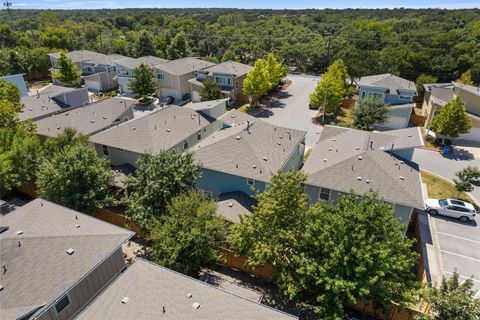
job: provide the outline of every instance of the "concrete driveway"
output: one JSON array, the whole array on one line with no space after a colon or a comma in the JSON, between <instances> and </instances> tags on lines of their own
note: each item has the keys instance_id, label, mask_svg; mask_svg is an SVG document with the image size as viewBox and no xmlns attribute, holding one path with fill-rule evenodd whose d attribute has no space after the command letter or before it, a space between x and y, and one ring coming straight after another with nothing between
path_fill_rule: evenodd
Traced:
<instances>
[{"instance_id":1,"label":"concrete driveway","mask_svg":"<svg viewBox=\"0 0 480 320\"><path fill-rule=\"evenodd\" d=\"M476 158L473 153L466 149L461 149L461 147L456 147L457 151L456 155L446 157L437 152L421 149L415 149L413 158L413 162L417 163L421 169L425 169L451 180L455 177L456 172L468 166L473 166L480 167L480 159ZM478 202L480 202L480 188L476 187L471 194L476 200Z\"/></svg>"},{"instance_id":2,"label":"concrete driveway","mask_svg":"<svg viewBox=\"0 0 480 320\"><path fill-rule=\"evenodd\" d=\"M282 92L277 95L278 101L271 104L268 109L257 114L256 117L260 118L272 124L295 129L307 131L306 144L309 147L314 147L322 131L322 127L313 123L312 118L316 111L308 109L310 95L313 91L320 77L305 75L288 75L288 79L292 80L292 84L286 92Z\"/></svg>"}]
</instances>

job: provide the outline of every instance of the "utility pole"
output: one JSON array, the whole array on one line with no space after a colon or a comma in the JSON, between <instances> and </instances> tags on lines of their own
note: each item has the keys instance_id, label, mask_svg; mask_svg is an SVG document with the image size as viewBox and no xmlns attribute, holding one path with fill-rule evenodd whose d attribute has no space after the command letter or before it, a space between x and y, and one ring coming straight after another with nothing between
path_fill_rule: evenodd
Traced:
<instances>
[{"instance_id":1,"label":"utility pole","mask_svg":"<svg viewBox=\"0 0 480 320\"><path fill-rule=\"evenodd\" d=\"M328 88L328 81L326 81L325 95L324 100L324 105L322 119L322 124L324 127L325 123L326 109L327 104Z\"/></svg>"},{"instance_id":2,"label":"utility pole","mask_svg":"<svg viewBox=\"0 0 480 320\"><path fill-rule=\"evenodd\" d=\"M12 7L12 2L10 2L7 0L5 0L5 2L3 4L4 7L6 7L7 12L11 21L12 27L15 32L15 24L12 13L10 8Z\"/></svg>"}]
</instances>

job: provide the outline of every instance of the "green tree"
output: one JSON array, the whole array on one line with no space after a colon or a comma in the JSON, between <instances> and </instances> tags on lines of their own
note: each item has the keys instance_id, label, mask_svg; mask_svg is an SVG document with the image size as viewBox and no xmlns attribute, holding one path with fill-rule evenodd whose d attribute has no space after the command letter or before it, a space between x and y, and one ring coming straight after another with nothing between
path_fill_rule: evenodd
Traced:
<instances>
[{"instance_id":1,"label":"green tree","mask_svg":"<svg viewBox=\"0 0 480 320\"><path fill-rule=\"evenodd\" d=\"M17 128L19 120L18 114L24 108L20 101L21 95L19 89L15 84L9 83L5 81L0 79L0 128Z\"/></svg>"},{"instance_id":2,"label":"green tree","mask_svg":"<svg viewBox=\"0 0 480 320\"><path fill-rule=\"evenodd\" d=\"M141 65L133 70L133 77L127 87L133 92L141 96L141 100L144 102L147 102L152 94L154 94L157 87L157 85L154 79L154 75L152 69L148 66L143 63Z\"/></svg>"},{"instance_id":3,"label":"green tree","mask_svg":"<svg viewBox=\"0 0 480 320\"><path fill-rule=\"evenodd\" d=\"M65 206L78 210L86 210L98 206L102 206L110 202L109 192L113 186L113 173L109 168L107 159L98 157L92 147L87 144L77 143L66 147L49 158L45 157L43 158L38 171L37 183L39 195L46 199Z\"/></svg>"},{"instance_id":4,"label":"green tree","mask_svg":"<svg viewBox=\"0 0 480 320\"><path fill-rule=\"evenodd\" d=\"M357 102L352 111L354 123L353 122L354 126L360 129L365 130L372 130L375 124L383 124L386 120L388 116L389 112L388 105L380 99L373 97L366 97L361 100Z\"/></svg>"},{"instance_id":5,"label":"green tree","mask_svg":"<svg viewBox=\"0 0 480 320\"><path fill-rule=\"evenodd\" d=\"M474 84L473 80L472 79L472 74L471 70L467 70L466 72L462 73L460 77L457 81L459 83L465 84L473 86Z\"/></svg>"},{"instance_id":6,"label":"green tree","mask_svg":"<svg viewBox=\"0 0 480 320\"><path fill-rule=\"evenodd\" d=\"M53 77L63 83L70 85L78 84L78 80L81 73L71 59L67 55L65 52L61 52L60 56L57 61L56 66L58 70L53 73Z\"/></svg>"},{"instance_id":7,"label":"green tree","mask_svg":"<svg viewBox=\"0 0 480 320\"><path fill-rule=\"evenodd\" d=\"M200 86L199 92L202 101L206 101L219 99L222 97L221 92L221 90L217 83L215 83L212 79L208 78L209 79L204 80L201 87Z\"/></svg>"},{"instance_id":8,"label":"green tree","mask_svg":"<svg viewBox=\"0 0 480 320\"><path fill-rule=\"evenodd\" d=\"M14 32L10 26L6 23L2 23L1 25L0 23L0 48L13 47L16 45L16 36Z\"/></svg>"},{"instance_id":9,"label":"green tree","mask_svg":"<svg viewBox=\"0 0 480 320\"><path fill-rule=\"evenodd\" d=\"M229 49L227 50L226 50L222 57L222 62L231 61L237 61L237 58L234 51L235 50Z\"/></svg>"},{"instance_id":10,"label":"green tree","mask_svg":"<svg viewBox=\"0 0 480 320\"><path fill-rule=\"evenodd\" d=\"M268 70L265 60L260 59L255 62L253 69L247 74L244 80L243 85L243 89L244 93L248 95L251 99L252 103L256 105L257 102L260 97L267 93L271 86L270 84Z\"/></svg>"},{"instance_id":11,"label":"green tree","mask_svg":"<svg viewBox=\"0 0 480 320\"><path fill-rule=\"evenodd\" d=\"M471 120L467 113L462 101L458 96L454 100L448 103L440 109L439 114L433 118L431 128L433 131L447 137L456 138L461 134L468 133L472 126Z\"/></svg>"},{"instance_id":12,"label":"green tree","mask_svg":"<svg viewBox=\"0 0 480 320\"><path fill-rule=\"evenodd\" d=\"M425 293L427 303L430 307L431 311L429 315L423 315L416 318L418 320L476 320L480 318L480 299L475 298L475 294L474 283L472 279L468 279L460 283L459 274L455 271L450 279L443 277L442 282L439 288L432 287L427 289Z\"/></svg>"},{"instance_id":13,"label":"green tree","mask_svg":"<svg viewBox=\"0 0 480 320\"><path fill-rule=\"evenodd\" d=\"M210 265L219 261L221 257L218 250L224 238L226 229L224 220L216 214L216 202L206 199L196 192L190 192L185 194L181 194L173 198L171 202L167 207L166 213L158 220L155 218L148 228L149 232L148 238L151 242L149 253L150 257L157 263L180 272L192 274L200 268L200 267Z\"/></svg>"},{"instance_id":14,"label":"green tree","mask_svg":"<svg viewBox=\"0 0 480 320\"><path fill-rule=\"evenodd\" d=\"M181 58L186 57L189 55L190 50L188 45L187 38L185 32L182 31L175 35L172 39L166 50L168 59L173 60Z\"/></svg>"},{"instance_id":15,"label":"green tree","mask_svg":"<svg viewBox=\"0 0 480 320\"><path fill-rule=\"evenodd\" d=\"M48 137L43 145L43 155L47 158L51 158L57 153L62 152L66 148L73 145L78 144L88 145L88 137L82 134L77 132L75 128L65 127L64 132L55 137Z\"/></svg>"},{"instance_id":16,"label":"green tree","mask_svg":"<svg viewBox=\"0 0 480 320\"><path fill-rule=\"evenodd\" d=\"M340 104L346 93L345 82L348 77L346 67L342 60L337 60L331 65L329 67L318 83L314 91L310 96L310 103L315 106L319 107L325 105L325 95L326 97L326 113L335 114L339 108Z\"/></svg>"},{"instance_id":17,"label":"green tree","mask_svg":"<svg viewBox=\"0 0 480 320\"><path fill-rule=\"evenodd\" d=\"M136 56L139 57L151 55L155 55L156 50L155 49L153 37L151 35L148 31L144 30L138 37L136 43L135 41L134 51Z\"/></svg>"},{"instance_id":18,"label":"green tree","mask_svg":"<svg viewBox=\"0 0 480 320\"><path fill-rule=\"evenodd\" d=\"M474 189L474 187L480 187L480 168L476 167L469 166L455 173L456 177L454 181L456 189L459 193L464 192L472 192Z\"/></svg>"},{"instance_id":19,"label":"green tree","mask_svg":"<svg viewBox=\"0 0 480 320\"><path fill-rule=\"evenodd\" d=\"M268 72L270 85L270 89L271 89L277 86L280 82L288 73L288 67L285 66L280 59L276 57L273 53L269 53L266 59L267 68Z\"/></svg>"},{"instance_id":20,"label":"green tree","mask_svg":"<svg viewBox=\"0 0 480 320\"><path fill-rule=\"evenodd\" d=\"M416 78L416 87L418 95L422 96L426 93L425 92L424 84L435 83L439 80L435 77L430 75L422 74Z\"/></svg>"},{"instance_id":21,"label":"green tree","mask_svg":"<svg viewBox=\"0 0 480 320\"><path fill-rule=\"evenodd\" d=\"M405 237L405 229L393 214L392 206L377 197L376 193L367 193L359 200L356 195L341 196L336 203L319 202L308 210L304 231L298 235L298 254L294 255L295 273L280 285L293 297L299 297L315 305L322 319L341 319L345 313L344 304L348 302L353 303L360 301L366 302L374 301L373 309L380 311L387 309L393 301L402 304L412 302L418 285L412 270L418 256L412 249L413 241Z\"/></svg>"},{"instance_id":22,"label":"green tree","mask_svg":"<svg viewBox=\"0 0 480 320\"><path fill-rule=\"evenodd\" d=\"M173 150L161 152L157 155L146 154L141 156L137 162L137 168L135 176L129 177L127 184L130 190L129 205L128 214L143 227L147 226L149 220L154 217L158 217L162 215L171 199L180 194L193 190L197 181L200 176L200 166L194 162L193 154Z\"/></svg>"},{"instance_id":23,"label":"green tree","mask_svg":"<svg viewBox=\"0 0 480 320\"><path fill-rule=\"evenodd\" d=\"M271 185L265 192L255 195L258 202L252 214L241 217L241 222L232 226L227 242L239 253L248 257L247 263L254 267L260 267L266 264L275 264L275 278L283 285L288 285L289 280L295 272L296 266L293 261L298 246L297 242L304 228L307 199L302 184L306 181L306 177L301 171L291 171L287 172L280 172L272 176Z\"/></svg>"}]
</instances>

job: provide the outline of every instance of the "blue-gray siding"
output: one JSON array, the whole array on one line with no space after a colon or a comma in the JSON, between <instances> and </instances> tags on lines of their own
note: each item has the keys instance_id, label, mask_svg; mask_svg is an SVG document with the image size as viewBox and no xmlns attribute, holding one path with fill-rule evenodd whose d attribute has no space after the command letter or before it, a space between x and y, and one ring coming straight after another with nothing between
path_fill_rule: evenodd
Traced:
<instances>
[{"instance_id":1,"label":"blue-gray siding","mask_svg":"<svg viewBox=\"0 0 480 320\"><path fill-rule=\"evenodd\" d=\"M254 193L251 186L247 183L247 178L228 174L203 168L201 177L197 183L197 188L201 190L212 192L213 197L216 198L222 193L238 191L244 192L246 194L252 196ZM254 180L254 188L261 192L265 191L266 183L262 181Z\"/></svg>"}]
</instances>

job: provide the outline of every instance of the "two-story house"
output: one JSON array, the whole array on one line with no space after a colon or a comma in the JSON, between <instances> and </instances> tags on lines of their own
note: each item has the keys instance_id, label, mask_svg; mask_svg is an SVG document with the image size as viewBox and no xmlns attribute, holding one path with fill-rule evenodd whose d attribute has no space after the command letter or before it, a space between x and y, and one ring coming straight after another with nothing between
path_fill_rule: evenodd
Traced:
<instances>
[{"instance_id":1,"label":"two-story house","mask_svg":"<svg viewBox=\"0 0 480 320\"><path fill-rule=\"evenodd\" d=\"M118 86L115 62L119 60L127 58L127 57L121 55L115 54L106 55L101 53L85 50L76 50L68 53L68 57L74 62L82 73L81 78L84 82L86 87L90 90L95 92L109 90L118 87ZM47 55L50 57L52 66L51 70L52 74L57 70L57 61L60 56L60 53L51 53ZM52 79L57 82L59 80Z\"/></svg>"},{"instance_id":2,"label":"two-story house","mask_svg":"<svg viewBox=\"0 0 480 320\"><path fill-rule=\"evenodd\" d=\"M374 97L379 99L389 105L389 114L385 123L378 125L378 129L398 129L408 127L410 117L413 106L414 108L413 98L417 93L415 84L411 81L402 78L392 74L387 73L378 75L366 76L356 80L358 88L358 97L359 101L367 97Z\"/></svg>"},{"instance_id":3,"label":"two-story house","mask_svg":"<svg viewBox=\"0 0 480 320\"><path fill-rule=\"evenodd\" d=\"M189 80L191 87L192 101L200 101L201 97L198 90L202 87L202 82L208 78L211 79L218 84L222 91L222 95L224 98L228 98L232 101L248 102L248 96L243 93L243 81L248 73L252 70L251 66L232 61L228 61L197 71L195 78Z\"/></svg>"},{"instance_id":4,"label":"two-story house","mask_svg":"<svg viewBox=\"0 0 480 320\"><path fill-rule=\"evenodd\" d=\"M63 320L72 319L126 268L121 246L133 236L132 232L40 198L38 198L0 217L0 319L5 320L31 319L54 320Z\"/></svg>"},{"instance_id":5,"label":"two-story house","mask_svg":"<svg viewBox=\"0 0 480 320\"><path fill-rule=\"evenodd\" d=\"M129 88L129 84L133 76L133 70L138 67L143 63L153 69L153 67L157 65L161 65L168 62L169 60L164 59L152 56L146 56L138 58L128 58L116 61L115 63L116 67L117 80L118 82L120 93L131 93L131 90Z\"/></svg>"},{"instance_id":6,"label":"two-story house","mask_svg":"<svg viewBox=\"0 0 480 320\"><path fill-rule=\"evenodd\" d=\"M170 61L154 66L154 73L158 83L159 88L156 94L160 97L164 97L171 96L178 100L186 100L191 98L191 87L189 80L195 77L197 71L213 66L216 64L193 57L188 57Z\"/></svg>"},{"instance_id":7,"label":"two-story house","mask_svg":"<svg viewBox=\"0 0 480 320\"><path fill-rule=\"evenodd\" d=\"M320 200L327 201L334 201L342 194L354 193L360 196L370 190L376 191L380 197L393 205L394 213L402 223L408 223L414 208L424 209L420 174L418 166L411 161L415 147L423 146L423 139L419 128L412 128L400 129L383 132L371 132L333 126L325 126L317 143L302 169L307 175L305 189L311 204Z\"/></svg>"},{"instance_id":8,"label":"two-story house","mask_svg":"<svg viewBox=\"0 0 480 320\"><path fill-rule=\"evenodd\" d=\"M18 88L22 96L28 96L28 91L24 78L24 74L16 74L14 75L10 75L0 76L0 80L3 80L9 83L11 83L15 84Z\"/></svg>"}]
</instances>

